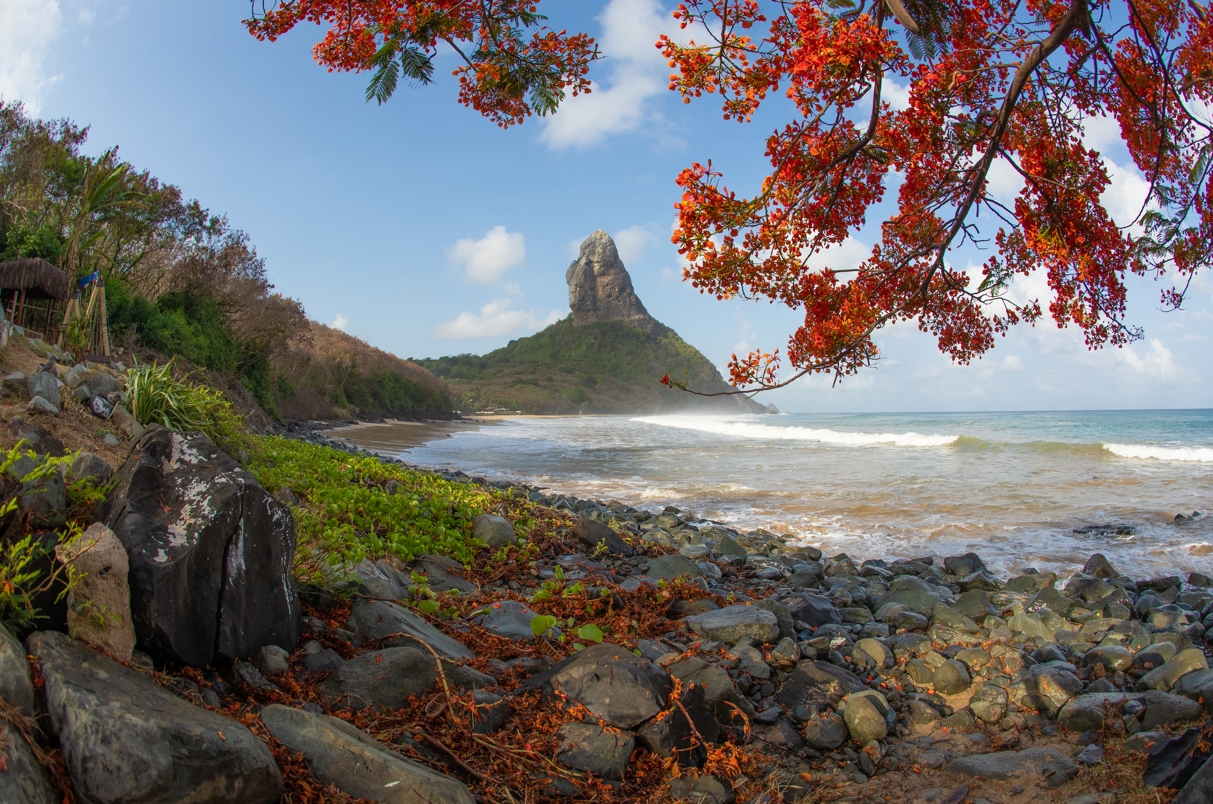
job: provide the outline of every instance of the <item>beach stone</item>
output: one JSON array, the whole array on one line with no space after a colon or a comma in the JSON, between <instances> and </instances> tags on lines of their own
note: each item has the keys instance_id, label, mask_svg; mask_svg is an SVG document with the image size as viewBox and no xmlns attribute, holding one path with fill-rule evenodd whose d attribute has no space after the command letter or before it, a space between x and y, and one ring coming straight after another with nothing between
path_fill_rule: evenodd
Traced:
<instances>
[{"instance_id":1,"label":"beach stone","mask_svg":"<svg viewBox=\"0 0 1213 804\"><path fill-rule=\"evenodd\" d=\"M289 654L282 648L270 645L262 647L254 657L253 663L257 670L266 676L276 676L289 671Z\"/></svg>"},{"instance_id":2,"label":"beach stone","mask_svg":"<svg viewBox=\"0 0 1213 804\"><path fill-rule=\"evenodd\" d=\"M1173 800L1170 804L1206 804L1213 800L1213 762L1205 761L1201 766L1188 780Z\"/></svg>"},{"instance_id":3,"label":"beach stone","mask_svg":"<svg viewBox=\"0 0 1213 804\"><path fill-rule=\"evenodd\" d=\"M346 625L346 629L374 642L382 642L386 645L413 645L416 639L431 646L444 658L453 661L469 661L476 657L470 649L432 626L417 614L397 604L388 601L359 599L353 603L350 617Z\"/></svg>"},{"instance_id":4,"label":"beach stone","mask_svg":"<svg viewBox=\"0 0 1213 804\"><path fill-rule=\"evenodd\" d=\"M497 636L503 637L515 642L535 639L535 635L530 624L537 613L521 602L510 600L503 600L493 603L485 609L485 613L474 618L473 622Z\"/></svg>"},{"instance_id":5,"label":"beach stone","mask_svg":"<svg viewBox=\"0 0 1213 804\"><path fill-rule=\"evenodd\" d=\"M790 614L793 618L815 628L829 624L842 624L841 614L835 605L826 597L814 594L801 594L787 601L787 605Z\"/></svg>"},{"instance_id":6,"label":"beach stone","mask_svg":"<svg viewBox=\"0 0 1213 804\"><path fill-rule=\"evenodd\" d=\"M373 562L365 558L354 568L354 575L360 587L360 593L368 597L390 600L398 600L408 597L409 593L406 585L402 584L398 573L391 567L381 562Z\"/></svg>"},{"instance_id":7,"label":"beach stone","mask_svg":"<svg viewBox=\"0 0 1213 804\"><path fill-rule=\"evenodd\" d=\"M865 638L858 641L854 646L853 651L859 651L867 657L874 668L880 669L893 667L894 659L892 652L879 640L872 638Z\"/></svg>"},{"instance_id":8,"label":"beach stone","mask_svg":"<svg viewBox=\"0 0 1213 804\"><path fill-rule=\"evenodd\" d=\"M716 541L715 550L719 555L730 557L744 559L748 557L748 551L741 545L730 535L726 533Z\"/></svg>"},{"instance_id":9,"label":"beach stone","mask_svg":"<svg viewBox=\"0 0 1213 804\"><path fill-rule=\"evenodd\" d=\"M914 576L902 575L894 579L890 586L890 591L881 601L882 607L890 603L900 603L911 611L924 617L929 617L936 603L945 602L945 596L950 599L951 595L948 589L934 586Z\"/></svg>"},{"instance_id":10,"label":"beach stone","mask_svg":"<svg viewBox=\"0 0 1213 804\"><path fill-rule=\"evenodd\" d=\"M463 566L458 562L446 556L424 554L418 556L414 570L426 576L429 587L436 592L444 592L455 591L459 594L473 594L479 591L476 584L460 576Z\"/></svg>"},{"instance_id":11,"label":"beach stone","mask_svg":"<svg viewBox=\"0 0 1213 804\"><path fill-rule=\"evenodd\" d=\"M274 704L261 709L261 721L273 737L292 751L303 755L313 775L322 783L331 784L351 797L372 800L386 804L475 804L472 795L461 782L388 751L374 739L348 723L337 718Z\"/></svg>"},{"instance_id":12,"label":"beach stone","mask_svg":"<svg viewBox=\"0 0 1213 804\"><path fill-rule=\"evenodd\" d=\"M474 689L472 695L474 724L473 731L479 734L491 734L504 727L508 718L508 706L506 702L501 696L482 689Z\"/></svg>"},{"instance_id":13,"label":"beach stone","mask_svg":"<svg viewBox=\"0 0 1213 804\"><path fill-rule=\"evenodd\" d=\"M99 516L125 546L130 563L129 578L132 615L141 648L155 657L198 666L247 657L264 645L273 644L293 651L299 642L301 610L291 572L296 538L292 513L263 489L254 477L200 433L181 434L153 425L133 447Z\"/></svg>"},{"instance_id":14,"label":"beach stone","mask_svg":"<svg viewBox=\"0 0 1213 804\"><path fill-rule=\"evenodd\" d=\"M645 573L646 577L661 580L672 581L682 577L701 577L703 573L695 562L680 554L674 554L655 558L649 559L648 568Z\"/></svg>"},{"instance_id":15,"label":"beach stone","mask_svg":"<svg viewBox=\"0 0 1213 804\"><path fill-rule=\"evenodd\" d=\"M796 639L796 629L788 607L773 598L766 598L755 602L756 607L767 610L776 616L781 638Z\"/></svg>"},{"instance_id":16,"label":"beach stone","mask_svg":"<svg viewBox=\"0 0 1213 804\"><path fill-rule=\"evenodd\" d=\"M1130 701L1140 700L1141 696L1137 694L1116 692L1118 693L1089 693L1077 696L1070 700L1059 710L1057 718L1059 726L1071 732L1080 733L1090 730L1099 731L1104 727L1108 707Z\"/></svg>"},{"instance_id":17,"label":"beach stone","mask_svg":"<svg viewBox=\"0 0 1213 804\"><path fill-rule=\"evenodd\" d=\"M959 576L965 576L980 571L987 570L987 567L977 554L970 552L961 556L947 557L944 560L944 564L947 571L951 574Z\"/></svg>"},{"instance_id":18,"label":"beach stone","mask_svg":"<svg viewBox=\"0 0 1213 804\"><path fill-rule=\"evenodd\" d=\"M804 738L807 745L819 751L831 751L842 745L848 737L848 728L844 718L833 712L825 712L809 719L804 725Z\"/></svg>"},{"instance_id":19,"label":"beach stone","mask_svg":"<svg viewBox=\"0 0 1213 804\"><path fill-rule=\"evenodd\" d=\"M42 413L54 416L58 416L60 412L60 408L41 396L34 396L27 402L26 410L32 413Z\"/></svg>"},{"instance_id":20,"label":"beach stone","mask_svg":"<svg viewBox=\"0 0 1213 804\"><path fill-rule=\"evenodd\" d=\"M1091 556L1084 565L1081 572L1084 575L1102 579L1114 579L1122 575L1103 554L1097 553Z\"/></svg>"},{"instance_id":21,"label":"beach stone","mask_svg":"<svg viewBox=\"0 0 1213 804\"><path fill-rule=\"evenodd\" d=\"M1061 707L1082 691L1082 682L1073 673L1063 669L1046 665L1037 665L1030 668L1026 679L1013 687L1022 691L1022 695L1015 701L1022 706L1027 706L1056 717Z\"/></svg>"},{"instance_id":22,"label":"beach stone","mask_svg":"<svg viewBox=\"0 0 1213 804\"><path fill-rule=\"evenodd\" d=\"M1075 757L1076 762L1083 765L1092 766L1098 765L1103 761L1104 751L1101 746L1094 744L1090 744L1083 748Z\"/></svg>"},{"instance_id":23,"label":"beach stone","mask_svg":"<svg viewBox=\"0 0 1213 804\"><path fill-rule=\"evenodd\" d=\"M1074 600L1063 595L1051 586L1046 586L1038 591L1024 607L1025 612L1029 614L1041 614L1046 611L1050 611L1060 617L1068 617L1076 606Z\"/></svg>"},{"instance_id":24,"label":"beach stone","mask_svg":"<svg viewBox=\"0 0 1213 804\"><path fill-rule=\"evenodd\" d=\"M862 692L867 688L859 678L848 670L828 662L820 661L801 661L784 682L776 694L776 702L790 711L801 705L815 706L823 710L829 703L831 698L836 700L852 693Z\"/></svg>"},{"instance_id":25,"label":"beach stone","mask_svg":"<svg viewBox=\"0 0 1213 804\"><path fill-rule=\"evenodd\" d=\"M1206 713L1213 714L1213 670L1198 670L1187 674L1177 680L1172 691L1203 704Z\"/></svg>"},{"instance_id":26,"label":"beach stone","mask_svg":"<svg viewBox=\"0 0 1213 804\"><path fill-rule=\"evenodd\" d=\"M1054 637L1054 633L1042 620L1039 616L1028 614L1016 614L1007 618L1006 625L1016 636L1022 639L1040 639L1047 642L1052 641Z\"/></svg>"},{"instance_id":27,"label":"beach stone","mask_svg":"<svg viewBox=\"0 0 1213 804\"><path fill-rule=\"evenodd\" d=\"M341 664L318 686L321 692L335 707L355 711L368 707L399 708L407 705L410 696L419 696L428 692L437 683L437 672L433 655L420 646L412 647L392 647L362 654ZM492 678L469 668L443 662L443 670L449 683L456 688L479 688L496 684Z\"/></svg>"},{"instance_id":28,"label":"beach stone","mask_svg":"<svg viewBox=\"0 0 1213 804\"><path fill-rule=\"evenodd\" d=\"M130 660L135 646L135 631L131 616L130 593L128 582L128 558L125 548L110 529L100 522L95 522L76 540L56 546L55 553L60 562L73 568L79 579L67 596L67 620L69 633L121 660Z\"/></svg>"},{"instance_id":29,"label":"beach stone","mask_svg":"<svg viewBox=\"0 0 1213 804\"><path fill-rule=\"evenodd\" d=\"M1159 731L1142 731L1128 737L1125 742L1125 748L1130 751L1145 753L1150 753L1156 745L1167 742L1170 738L1165 732Z\"/></svg>"},{"instance_id":30,"label":"beach stone","mask_svg":"<svg viewBox=\"0 0 1213 804\"><path fill-rule=\"evenodd\" d=\"M545 672L528 679L517 692L532 688L549 687L568 696L611 725L623 729L631 729L664 709L673 686L669 675L652 663L619 646L604 642L574 653Z\"/></svg>"},{"instance_id":31,"label":"beach stone","mask_svg":"<svg viewBox=\"0 0 1213 804\"><path fill-rule=\"evenodd\" d=\"M742 638L749 637L759 644L775 643L781 636L777 617L771 612L756 606L735 605L686 618L685 622L695 633L704 638L727 643L734 644Z\"/></svg>"},{"instance_id":32,"label":"beach stone","mask_svg":"<svg viewBox=\"0 0 1213 804\"><path fill-rule=\"evenodd\" d=\"M41 398L55 408L57 413L62 404L58 378L55 374L40 371L30 375L26 379L26 388L31 400Z\"/></svg>"},{"instance_id":33,"label":"beach stone","mask_svg":"<svg viewBox=\"0 0 1213 804\"><path fill-rule=\"evenodd\" d=\"M702 684L694 684L684 687L678 706L668 709L647 721L636 733L637 743L650 752L660 757L675 757L679 765L701 767L707 758L707 749L695 736L695 732L707 742L714 743L719 739L720 727L707 702L706 691Z\"/></svg>"},{"instance_id":34,"label":"beach stone","mask_svg":"<svg viewBox=\"0 0 1213 804\"><path fill-rule=\"evenodd\" d=\"M671 780L669 786L670 795L677 801L688 801L694 804L732 804L735 799L734 793L730 783L727 778L710 775L702 775L696 778L685 777Z\"/></svg>"},{"instance_id":35,"label":"beach stone","mask_svg":"<svg viewBox=\"0 0 1213 804\"><path fill-rule=\"evenodd\" d=\"M907 666L907 672L917 685L933 687L936 692L945 695L953 695L967 690L971 683L971 678L966 667L960 662L948 659L935 651L931 651L922 659L912 659Z\"/></svg>"},{"instance_id":36,"label":"beach stone","mask_svg":"<svg viewBox=\"0 0 1213 804\"><path fill-rule=\"evenodd\" d=\"M1057 787L1074 778L1078 772L1078 767L1071 759L1057 749L1034 747L1023 750L970 755L952 760L947 766L947 771L967 776L998 780L1014 780L1027 776L1042 776L1050 787Z\"/></svg>"},{"instance_id":37,"label":"beach stone","mask_svg":"<svg viewBox=\"0 0 1213 804\"><path fill-rule=\"evenodd\" d=\"M88 408L93 415L104 420L111 419L113 412L113 404L104 397L97 396L89 397L88 404ZM132 419L130 422L132 435L134 435L136 422ZM78 394L82 391L87 391L87 386L82 386L73 393Z\"/></svg>"},{"instance_id":38,"label":"beach stone","mask_svg":"<svg viewBox=\"0 0 1213 804\"><path fill-rule=\"evenodd\" d=\"M0 699L27 717L35 717L35 693L29 670L26 650L1 623L0 625Z\"/></svg>"},{"instance_id":39,"label":"beach stone","mask_svg":"<svg viewBox=\"0 0 1213 804\"><path fill-rule=\"evenodd\" d=\"M993 684L985 684L972 696L969 702L969 708L975 718L986 723L999 723L1007 713L1009 700L1007 691L1003 688Z\"/></svg>"},{"instance_id":40,"label":"beach stone","mask_svg":"<svg viewBox=\"0 0 1213 804\"><path fill-rule=\"evenodd\" d=\"M987 616L999 616L1001 613L999 609L993 605L988 592L978 589L972 589L961 594L950 606L954 610L976 622L983 622Z\"/></svg>"},{"instance_id":41,"label":"beach stone","mask_svg":"<svg viewBox=\"0 0 1213 804\"><path fill-rule=\"evenodd\" d=\"M592 548L596 548L603 543L609 553L629 557L635 553L614 530L602 523L588 517L582 516L577 520L572 529L572 535L586 545Z\"/></svg>"},{"instance_id":42,"label":"beach stone","mask_svg":"<svg viewBox=\"0 0 1213 804\"><path fill-rule=\"evenodd\" d=\"M59 633L41 632L30 635L27 646L40 665L49 717L60 744L77 796L88 802L123 804L196 802L277 803L283 792L281 775L268 746L237 721L195 706L158 685L148 676L120 664Z\"/></svg>"},{"instance_id":43,"label":"beach stone","mask_svg":"<svg viewBox=\"0 0 1213 804\"><path fill-rule=\"evenodd\" d=\"M980 648L968 648L957 652L953 658L965 665L971 674L976 670L987 666L991 663L993 658L991 654Z\"/></svg>"},{"instance_id":44,"label":"beach stone","mask_svg":"<svg viewBox=\"0 0 1213 804\"><path fill-rule=\"evenodd\" d=\"M2 384L3 395L10 396L19 397L27 393L27 385L26 376L21 372L17 371L9 374L4 377Z\"/></svg>"},{"instance_id":45,"label":"beach stone","mask_svg":"<svg viewBox=\"0 0 1213 804\"><path fill-rule=\"evenodd\" d=\"M879 692L868 690L847 695L843 700L843 715L850 737L857 745L862 746L872 741L884 739L888 733L888 723L885 715L890 711L887 702Z\"/></svg>"},{"instance_id":46,"label":"beach stone","mask_svg":"<svg viewBox=\"0 0 1213 804\"><path fill-rule=\"evenodd\" d=\"M1092 603L1108 596L1116 588L1100 578L1095 578L1082 575L1077 575L1065 585L1064 593L1067 597L1078 598L1087 603Z\"/></svg>"},{"instance_id":47,"label":"beach stone","mask_svg":"<svg viewBox=\"0 0 1213 804\"><path fill-rule=\"evenodd\" d=\"M1142 720L1142 729L1149 730L1169 726L1185 721L1198 719L1205 713L1201 704L1188 698L1161 691L1152 690L1144 693L1141 699L1146 708Z\"/></svg>"},{"instance_id":48,"label":"beach stone","mask_svg":"<svg viewBox=\"0 0 1213 804\"><path fill-rule=\"evenodd\" d=\"M556 759L561 764L572 769L593 774L618 781L623 779L628 761L635 747L635 739L632 734L596 724L575 722L565 724L558 732L560 743Z\"/></svg>"},{"instance_id":49,"label":"beach stone","mask_svg":"<svg viewBox=\"0 0 1213 804\"><path fill-rule=\"evenodd\" d=\"M501 516L493 514L484 514L473 519L472 537L484 541L490 548L497 549L515 544L517 539L514 527L508 520Z\"/></svg>"},{"instance_id":50,"label":"beach stone","mask_svg":"<svg viewBox=\"0 0 1213 804\"><path fill-rule=\"evenodd\" d=\"M934 623L957 629L972 634L978 633L980 628L974 620L943 603L938 603L933 607L931 618Z\"/></svg>"},{"instance_id":51,"label":"beach stone","mask_svg":"<svg viewBox=\"0 0 1213 804\"><path fill-rule=\"evenodd\" d=\"M1132 663L1133 655L1131 651L1120 645L1098 646L1085 654L1082 662L1089 667L1100 664L1110 671L1126 671Z\"/></svg>"},{"instance_id":52,"label":"beach stone","mask_svg":"<svg viewBox=\"0 0 1213 804\"><path fill-rule=\"evenodd\" d=\"M911 699L908 703L907 707L911 721L916 724L925 725L933 723L942 720L942 716L938 710L926 703L920 700Z\"/></svg>"}]
</instances>

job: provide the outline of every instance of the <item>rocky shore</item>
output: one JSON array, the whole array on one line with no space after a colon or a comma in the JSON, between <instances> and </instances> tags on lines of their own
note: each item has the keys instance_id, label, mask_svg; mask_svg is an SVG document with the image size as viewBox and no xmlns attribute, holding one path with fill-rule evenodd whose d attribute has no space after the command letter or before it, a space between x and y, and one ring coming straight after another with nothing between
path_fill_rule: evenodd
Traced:
<instances>
[{"instance_id":1,"label":"rocky shore","mask_svg":"<svg viewBox=\"0 0 1213 804\"><path fill-rule=\"evenodd\" d=\"M1209 764L1213 686L1205 631L1213 624L1213 579L1198 574L1134 580L1097 553L1071 578L1029 570L1000 579L974 554L895 561L823 553L767 531L739 532L679 510L646 511L448 472L447 480L496 488L501 502L473 522L471 535L483 545L470 565L424 554L409 564L382 558L296 589L290 571L295 536L291 513L306 489L267 489L201 436L182 436L153 426L134 444L90 537L108 558L91 571L116 622L100 624L68 603L70 636L52 631L0 637L0 697L5 724L0 801L189 802L351 801L416 802L525 801L868 802L1200 802L1213 800L1213 764ZM292 436L357 452L319 430L301 428Z\"/></svg>"}]
</instances>

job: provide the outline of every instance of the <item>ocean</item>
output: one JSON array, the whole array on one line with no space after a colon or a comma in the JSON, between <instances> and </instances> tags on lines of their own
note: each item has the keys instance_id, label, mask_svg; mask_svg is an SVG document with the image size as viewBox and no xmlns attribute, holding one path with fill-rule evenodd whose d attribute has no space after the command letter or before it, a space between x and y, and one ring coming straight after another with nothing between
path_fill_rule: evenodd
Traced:
<instances>
[{"instance_id":1,"label":"ocean","mask_svg":"<svg viewBox=\"0 0 1213 804\"><path fill-rule=\"evenodd\" d=\"M974 550L1002 575L1030 567L1069 574L1095 552L1105 553L1122 572L1136 578L1196 570L1213 575L1213 483L1213 409L1005 413L590 416L562 418L516 418L456 434L400 453L405 460L429 468L452 467L489 478L522 481L562 493L659 510L667 504L742 529L767 528L834 555L843 552L857 559L953 555Z\"/></svg>"}]
</instances>

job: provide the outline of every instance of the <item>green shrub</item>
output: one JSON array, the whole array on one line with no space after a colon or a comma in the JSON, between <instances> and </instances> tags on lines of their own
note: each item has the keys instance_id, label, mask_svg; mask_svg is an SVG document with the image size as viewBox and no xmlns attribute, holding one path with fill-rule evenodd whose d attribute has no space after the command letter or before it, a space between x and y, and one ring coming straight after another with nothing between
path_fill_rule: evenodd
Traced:
<instances>
[{"instance_id":1,"label":"green shrub","mask_svg":"<svg viewBox=\"0 0 1213 804\"><path fill-rule=\"evenodd\" d=\"M137 365L127 373L128 399L132 415L143 425L159 424L179 432L200 431L223 449L231 451L242 446L248 436L243 419L222 396L218 391L173 377L171 360L165 364Z\"/></svg>"},{"instance_id":2,"label":"green shrub","mask_svg":"<svg viewBox=\"0 0 1213 804\"><path fill-rule=\"evenodd\" d=\"M297 531L296 576L302 581L333 577L367 557L374 559L391 556L407 561L425 553L449 555L462 562L470 563L477 547L471 537L472 520L501 500L502 493L475 485L450 482L437 476L387 464L370 457L354 456L335 449L282 438L252 436L247 466L266 489L275 490L288 485L302 502L294 511ZM399 484L393 494L384 488L391 480Z\"/></svg>"}]
</instances>

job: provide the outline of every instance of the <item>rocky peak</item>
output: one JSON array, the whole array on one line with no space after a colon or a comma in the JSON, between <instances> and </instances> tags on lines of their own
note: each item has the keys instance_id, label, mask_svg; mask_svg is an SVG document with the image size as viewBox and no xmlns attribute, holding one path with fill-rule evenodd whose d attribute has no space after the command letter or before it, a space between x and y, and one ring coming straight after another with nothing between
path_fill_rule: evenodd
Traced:
<instances>
[{"instance_id":1,"label":"rocky peak","mask_svg":"<svg viewBox=\"0 0 1213 804\"><path fill-rule=\"evenodd\" d=\"M635 292L629 275L610 236L602 230L597 230L581 244L579 256L568 268L566 275L569 291L569 301L575 326L602 321L620 320L634 325L653 335L660 326L647 311Z\"/></svg>"}]
</instances>

